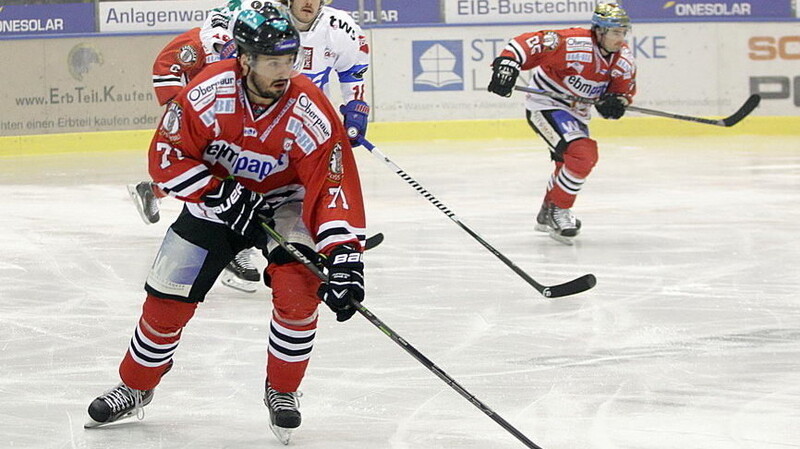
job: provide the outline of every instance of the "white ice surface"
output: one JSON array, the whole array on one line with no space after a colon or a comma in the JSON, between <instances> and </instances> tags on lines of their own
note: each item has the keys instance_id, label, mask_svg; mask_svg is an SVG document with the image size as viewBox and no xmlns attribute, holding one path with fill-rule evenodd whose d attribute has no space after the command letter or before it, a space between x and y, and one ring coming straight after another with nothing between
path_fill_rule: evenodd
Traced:
<instances>
[{"instance_id":1,"label":"white ice surface","mask_svg":"<svg viewBox=\"0 0 800 449\"><path fill-rule=\"evenodd\" d=\"M573 210L584 225L575 247L566 247L533 230L533 222L552 163L534 135L528 140L391 144L380 147L393 160L457 214L461 220L541 283L556 284L592 272L599 284L584 295L554 300L544 298L363 148L358 150L371 233L384 232L387 241L367 255L367 307L483 402L544 449L800 449L800 143L797 138L603 139L600 161ZM145 177L144 150L121 153L0 159L0 448L282 448L266 426L267 412L261 401L269 311L268 289L250 295L216 285L184 332L174 370L162 381L143 421L131 420L106 429L83 430L88 402L118 381L116 371L140 312L143 282L163 235L180 208L177 200L164 201L162 223L145 227L128 198L124 185ZM302 389L303 425L295 432L291 447L314 449L520 448L525 447L359 315L342 325L324 308L313 355Z\"/></svg>"}]
</instances>

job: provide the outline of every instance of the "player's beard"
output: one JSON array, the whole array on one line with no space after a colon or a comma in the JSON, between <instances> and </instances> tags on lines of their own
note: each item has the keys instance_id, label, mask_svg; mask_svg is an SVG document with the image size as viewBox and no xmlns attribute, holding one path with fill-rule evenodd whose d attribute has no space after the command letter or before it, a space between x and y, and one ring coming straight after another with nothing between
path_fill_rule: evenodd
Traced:
<instances>
[{"instance_id":1,"label":"player's beard","mask_svg":"<svg viewBox=\"0 0 800 449\"><path fill-rule=\"evenodd\" d=\"M269 100L276 101L282 97L286 90L288 84L288 80L277 80L272 82L271 85L280 82L284 82L284 87L277 89L266 89L259 85L255 80L251 80L249 77L245 79L245 86L248 92L261 98Z\"/></svg>"}]
</instances>

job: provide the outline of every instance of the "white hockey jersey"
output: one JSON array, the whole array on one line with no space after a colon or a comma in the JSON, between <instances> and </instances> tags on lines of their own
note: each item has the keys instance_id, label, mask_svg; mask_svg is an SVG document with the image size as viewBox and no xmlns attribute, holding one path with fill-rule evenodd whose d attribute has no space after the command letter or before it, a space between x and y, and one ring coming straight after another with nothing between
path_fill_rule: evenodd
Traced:
<instances>
[{"instance_id":1,"label":"white hockey jersey","mask_svg":"<svg viewBox=\"0 0 800 449\"><path fill-rule=\"evenodd\" d=\"M343 102L345 104L354 99L364 101L365 87L364 77L369 67L369 47L363 31L346 12L323 5L320 15L309 30L300 33L302 47L296 69L308 77L330 97L330 85L332 72L336 72L341 89Z\"/></svg>"}]
</instances>

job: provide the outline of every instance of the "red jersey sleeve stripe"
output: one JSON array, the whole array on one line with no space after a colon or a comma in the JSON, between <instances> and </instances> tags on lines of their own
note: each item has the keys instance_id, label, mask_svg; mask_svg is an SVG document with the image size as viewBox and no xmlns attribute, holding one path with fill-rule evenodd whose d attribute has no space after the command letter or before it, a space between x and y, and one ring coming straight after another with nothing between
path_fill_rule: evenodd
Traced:
<instances>
[{"instance_id":1,"label":"red jersey sleeve stripe","mask_svg":"<svg viewBox=\"0 0 800 449\"><path fill-rule=\"evenodd\" d=\"M194 194L208 185L212 178L210 171L205 166L199 165L165 182L159 183L159 187L169 193L182 197L190 197Z\"/></svg>"}]
</instances>

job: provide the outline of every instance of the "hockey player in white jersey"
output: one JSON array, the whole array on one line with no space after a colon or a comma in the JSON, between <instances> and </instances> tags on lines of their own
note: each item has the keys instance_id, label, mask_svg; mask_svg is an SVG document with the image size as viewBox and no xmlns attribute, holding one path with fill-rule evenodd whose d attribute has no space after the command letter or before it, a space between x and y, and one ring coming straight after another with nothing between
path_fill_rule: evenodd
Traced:
<instances>
[{"instance_id":1,"label":"hockey player in white jersey","mask_svg":"<svg viewBox=\"0 0 800 449\"><path fill-rule=\"evenodd\" d=\"M369 67L369 47L365 35L355 21L345 12L329 6L331 0L283 0L288 5L293 23L300 32L301 38L301 54L296 68L308 77L331 98L331 76L336 73L340 87L343 103L340 108L351 143L356 146L360 139L364 138L367 130L369 107L365 100L365 74Z\"/></svg>"}]
</instances>

